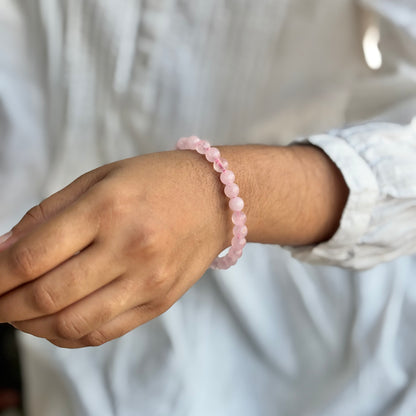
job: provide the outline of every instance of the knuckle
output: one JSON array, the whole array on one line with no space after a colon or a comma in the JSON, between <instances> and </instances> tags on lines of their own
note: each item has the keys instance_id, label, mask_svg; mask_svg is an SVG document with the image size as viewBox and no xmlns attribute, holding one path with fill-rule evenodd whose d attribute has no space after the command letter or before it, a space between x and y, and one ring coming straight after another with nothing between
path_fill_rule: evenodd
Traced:
<instances>
[{"instance_id":1,"label":"knuckle","mask_svg":"<svg viewBox=\"0 0 416 416\"><path fill-rule=\"evenodd\" d=\"M100 212L106 222L110 221L110 223L118 222L125 217L129 208L129 202L121 190L117 195L117 198L114 198L114 195L109 195L106 192L101 198L101 207Z\"/></svg>"},{"instance_id":2,"label":"knuckle","mask_svg":"<svg viewBox=\"0 0 416 416\"><path fill-rule=\"evenodd\" d=\"M34 307L37 311L48 315L53 313L58 310L58 306L54 297L50 290L44 285L40 284L34 284L32 290L32 299Z\"/></svg>"},{"instance_id":3,"label":"knuckle","mask_svg":"<svg viewBox=\"0 0 416 416\"><path fill-rule=\"evenodd\" d=\"M110 340L107 337L103 332L99 330L95 330L87 335L83 338L83 344L87 346L93 346L95 347L100 346Z\"/></svg>"},{"instance_id":4,"label":"knuckle","mask_svg":"<svg viewBox=\"0 0 416 416\"><path fill-rule=\"evenodd\" d=\"M126 300L126 296L115 296L113 300L109 302L108 302L102 307L100 311L100 315L98 316L97 321L98 323L103 324L107 322L112 320L117 314L117 310L118 312L121 306L125 304Z\"/></svg>"},{"instance_id":5,"label":"knuckle","mask_svg":"<svg viewBox=\"0 0 416 416\"><path fill-rule=\"evenodd\" d=\"M63 314L57 318L56 325L56 333L58 338L66 340L77 340L83 337L87 331L87 327L85 319L78 315L72 315L68 316Z\"/></svg>"},{"instance_id":6,"label":"knuckle","mask_svg":"<svg viewBox=\"0 0 416 416\"><path fill-rule=\"evenodd\" d=\"M28 211L25 214L18 224L13 227L13 232L18 233L24 233L28 229L40 223L45 221L47 219L46 214L45 203L44 201L39 204L33 207Z\"/></svg>"},{"instance_id":7,"label":"knuckle","mask_svg":"<svg viewBox=\"0 0 416 416\"><path fill-rule=\"evenodd\" d=\"M12 250L10 254L11 267L14 272L27 278L36 277L36 256L32 248L22 245L16 245Z\"/></svg>"},{"instance_id":8,"label":"knuckle","mask_svg":"<svg viewBox=\"0 0 416 416\"><path fill-rule=\"evenodd\" d=\"M126 257L136 261L139 258L144 261L148 262L159 258L163 246L162 241L162 237L163 233L159 230L157 226L151 224L151 220L148 220L145 224L136 222L136 224L133 219L130 224L131 231L127 237L123 249Z\"/></svg>"},{"instance_id":9,"label":"knuckle","mask_svg":"<svg viewBox=\"0 0 416 416\"><path fill-rule=\"evenodd\" d=\"M138 237L139 241L138 248L140 251L142 256L147 259L152 259L155 257L160 257L161 247L163 247L162 240L162 234L164 234L159 231L158 227L153 225L150 222L142 226L138 233Z\"/></svg>"},{"instance_id":10,"label":"knuckle","mask_svg":"<svg viewBox=\"0 0 416 416\"><path fill-rule=\"evenodd\" d=\"M159 264L148 277L146 283L146 289L151 293L156 296L163 295L170 289L171 285L170 273L166 267L160 264Z\"/></svg>"},{"instance_id":11,"label":"knuckle","mask_svg":"<svg viewBox=\"0 0 416 416\"><path fill-rule=\"evenodd\" d=\"M33 223L37 223L42 222L46 220L45 206L44 202L41 202L41 203L33 207L25 214L24 219Z\"/></svg>"}]
</instances>

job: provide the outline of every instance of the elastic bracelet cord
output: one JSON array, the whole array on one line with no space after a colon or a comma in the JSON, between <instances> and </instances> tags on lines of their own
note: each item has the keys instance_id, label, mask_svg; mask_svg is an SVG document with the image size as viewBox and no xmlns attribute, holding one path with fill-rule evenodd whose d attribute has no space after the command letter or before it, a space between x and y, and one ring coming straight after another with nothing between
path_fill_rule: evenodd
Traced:
<instances>
[{"instance_id":1,"label":"elastic bracelet cord","mask_svg":"<svg viewBox=\"0 0 416 416\"><path fill-rule=\"evenodd\" d=\"M220 173L220 180L225 185L224 190L225 195L229 198L229 207L233 213L231 218L234 225L233 230L233 237L231 241L231 247L225 256L216 258L210 266L214 269L227 269L236 263L242 255L243 248L246 244L246 238L248 231L246 224L247 217L243 211L244 205L244 201L239 196L239 189L238 184L234 183L235 177L234 173L228 169L228 161L221 157L219 149L212 147L207 141L202 140L195 136L190 137L183 137L178 140L176 147L179 150L195 150L206 157L209 162L213 163L214 170Z\"/></svg>"}]
</instances>

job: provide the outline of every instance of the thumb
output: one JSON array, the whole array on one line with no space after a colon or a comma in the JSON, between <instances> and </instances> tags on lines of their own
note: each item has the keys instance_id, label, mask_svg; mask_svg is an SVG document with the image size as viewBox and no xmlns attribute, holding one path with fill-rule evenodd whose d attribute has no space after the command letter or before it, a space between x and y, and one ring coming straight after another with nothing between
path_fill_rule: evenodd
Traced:
<instances>
[{"instance_id":1,"label":"thumb","mask_svg":"<svg viewBox=\"0 0 416 416\"><path fill-rule=\"evenodd\" d=\"M61 190L53 194L29 210L15 226L7 233L0 237L0 251L4 250L12 245L22 237L27 234L37 226L47 221L76 200L96 183L103 179L109 170L109 164L83 175Z\"/></svg>"}]
</instances>

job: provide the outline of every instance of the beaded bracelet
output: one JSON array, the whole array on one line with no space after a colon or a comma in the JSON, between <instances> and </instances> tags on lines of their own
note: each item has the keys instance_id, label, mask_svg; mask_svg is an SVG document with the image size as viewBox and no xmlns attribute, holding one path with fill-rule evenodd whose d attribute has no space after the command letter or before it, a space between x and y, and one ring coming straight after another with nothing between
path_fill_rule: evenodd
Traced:
<instances>
[{"instance_id":1,"label":"beaded bracelet","mask_svg":"<svg viewBox=\"0 0 416 416\"><path fill-rule=\"evenodd\" d=\"M220 152L217 148L213 147L206 141L202 140L195 136L183 137L178 140L176 147L179 150L195 150L199 153L205 156L208 161L213 163L214 170L221 174L220 179L225 186L224 191L225 195L230 199L229 203L229 207L233 212L232 217L232 221L234 225L233 230L233 237L231 242L231 246L228 252L225 256L216 258L210 266L214 269L226 269L235 264L242 255L243 249L246 243L246 238L248 230L245 224L247 219L245 214L242 210L244 206L244 201L238 196L239 192L239 186L234 182L235 178L234 173L228 169L228 163L225 159L221 157Z\"/></svg>"}]
</instances>

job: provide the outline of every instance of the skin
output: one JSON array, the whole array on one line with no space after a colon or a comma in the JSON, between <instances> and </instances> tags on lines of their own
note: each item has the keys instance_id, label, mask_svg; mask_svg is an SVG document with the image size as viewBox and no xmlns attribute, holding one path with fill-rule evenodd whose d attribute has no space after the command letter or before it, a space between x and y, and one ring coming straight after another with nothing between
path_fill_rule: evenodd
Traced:
<instances>
[{"instance_id":1,"label":"skin","mask_svg":"<svg viewBox=\"0 0 416 416\"><path fill-rule=\"evenodd\" d=\"M131 158L101 167L82 176L68 186L31 209L12 230L12 236L0 246L0 322L9 322L22 331L44 338L61 347L74 348L100 345L126 333L166 311L201 277L216 256L229 245L232 237L230 214L218 175L204 157L192 151L170 151ZM286 245L314 244L328 239L337 229L348 195L348 190L338 169L322 151L312 146L271 147L263 146L228 146L219 148L236 176L247 215L248 241Z\"/></svg>"}]
</instances>

